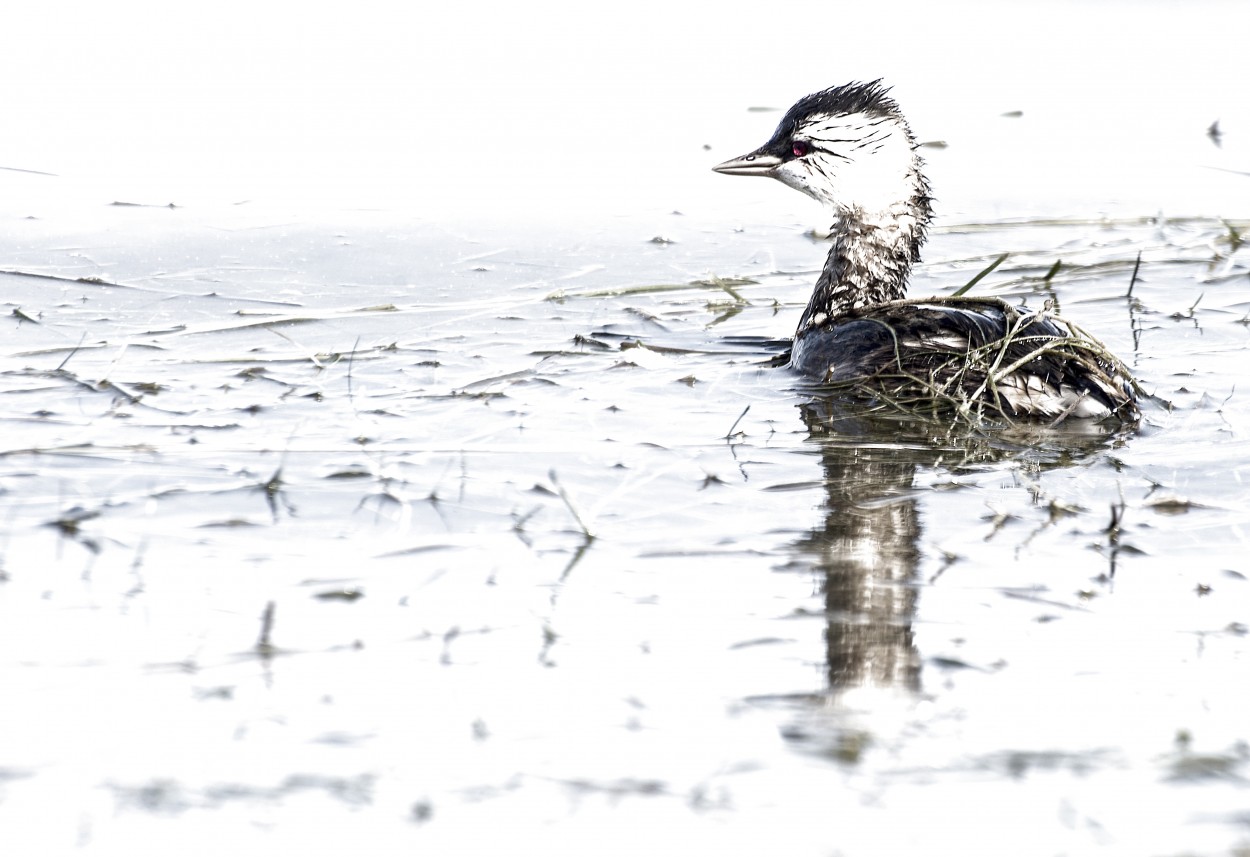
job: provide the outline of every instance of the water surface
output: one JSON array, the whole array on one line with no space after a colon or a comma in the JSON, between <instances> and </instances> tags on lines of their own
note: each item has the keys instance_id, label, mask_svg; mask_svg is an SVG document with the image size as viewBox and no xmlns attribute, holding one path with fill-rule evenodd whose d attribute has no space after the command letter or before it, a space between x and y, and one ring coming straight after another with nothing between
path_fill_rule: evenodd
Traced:
<instances>
[{"instance_id":1,"label":"water surface","mask_svg":"<svg viewBox=\"0 0 1250 857\"><path fill-rule=\"evenodd\" d=\"M729 181L708 167L765 139L777 114L748 112L875 69L802 65L812 87L765 77L751 90L738 57L718 90L706 69L671 78L672 91L636 85L622 111L664 119L614 142L568 130L568 87L507 104L509 133L435 100L413 110L414 156L404 169L363 143L312 204L293 198L318 184L278 122L251 141L271 157L273 181L223 188L209 174L118 155L111 173L82 145L8 163L58 174L8 173L0 270L8 332L1 354L0 557L0 842L52 854L248 850L473 853L499 847L550 852L1233 854L1247 843L1245 664L1250 620L1245 372L1248 326L1245 183L1235 132L1245 112L1213 81L1188 103L1141 120L1167 133L1067 139L1046 93L1078 91L1063 73L1029 76L943 101L921 67L894 71L925 148L942 208L912 293L950 294L999 255L1011 255L975 292L1060 306L1129 362L1152 397L1138 428L985 427L875 415L823 401L771 360L794 327L826 248L808 233L824 215L776 183ZM1220 148L1205 134L1212 97L1227 133ZM359 115L394 123L384 93ZM1062 26L1065 4L1053 4L1040 34ZM620 93L621 80L594 64L591 78ZM449 147L486 163L428 160ZM1146 152L1170 154L1140 183ZM495 140L517 141L511 173ZM1108 102L1068 100L1082 117ZM708 105L673 97L703 88ZM406 193L384 200L387 175ZM662 69L688 68L661 52Z\"/></svg>"}]
</instances>

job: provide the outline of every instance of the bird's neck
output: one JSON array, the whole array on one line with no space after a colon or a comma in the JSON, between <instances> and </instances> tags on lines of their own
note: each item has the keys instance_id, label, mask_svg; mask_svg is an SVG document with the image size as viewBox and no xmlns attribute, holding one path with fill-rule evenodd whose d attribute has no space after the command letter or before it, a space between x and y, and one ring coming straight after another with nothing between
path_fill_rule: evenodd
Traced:
<instances>
[{"instance_id":1,"label":"bird's neck","mask_svg":"<svg viewBox=\"0 0 1250 857\"><path fill-rule=\"evenodd\" d=\"M798 336L852 310L905 297L908 277L913 263L919 260L919 250L925 239L929 213L927 205L901 203L884 211L869 213L858 210L840 213L832 235L833 244L812 296L799 324Z\"/></svg>"}]
</instances>

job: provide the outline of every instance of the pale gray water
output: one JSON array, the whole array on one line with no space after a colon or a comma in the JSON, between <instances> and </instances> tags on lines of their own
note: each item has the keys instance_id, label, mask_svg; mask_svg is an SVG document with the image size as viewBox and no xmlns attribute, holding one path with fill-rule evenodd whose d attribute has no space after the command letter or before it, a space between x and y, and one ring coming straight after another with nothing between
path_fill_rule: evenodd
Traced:
<instances>
[{"instance_id":1,"label":"pale gray water","mask_svg":"<svg viewBox=\"0 0 1250 857\"><path fill-rule=\"evenodd\" d=\"M404 21L265 18L232 41L233 19L145 31L87 14L47 26L80 52L118 55L91 82L61 70L24 109L72 100L43 124L17 109L5 165L59 174L6 173L1 270L9 329L0 364L5 444L1 459L0 840L6 853L360 852L1229 854L1249 842L1245 671L1249 614L1246 353L1247 252L1227 238L1247 228L1246 177L1210 168L1250 169L1231 38L1242 6L1049 6L993 40L918 8L888 64L849 34L838 57L787 62L781 35L733 13L593 20L560 15L527 48L505 37L537 14ZM811 88L889 73L926 149L942 215L912 290L948 294L1003 251L1012 256L977 292L1060 303L1130 363L1157 401L1136 432L990 432L827 413L766 358L794 325L825 248L803 235L822 215L781 185L713 176L709 165L763 141L777 116L747 106L784 106ZM468 30L499 58L534 57L531 72L495 82L447 47ZM1036 57L992 78L972 73L971 47L997 57ZM575 127L596 82L619 112ZM177 92L177 126L132 95ZM446 79L434 87L415 43L439 47ZM233 82L268 81L285 100L242 99ZM321 95L351 116L300 111ZM92 115L123 137L81 135ZM1218 115L1226 137L1218 149L1204 133ZM488 122L480 105L500 105L509 123Z\"/></svg>"}]
</instances>

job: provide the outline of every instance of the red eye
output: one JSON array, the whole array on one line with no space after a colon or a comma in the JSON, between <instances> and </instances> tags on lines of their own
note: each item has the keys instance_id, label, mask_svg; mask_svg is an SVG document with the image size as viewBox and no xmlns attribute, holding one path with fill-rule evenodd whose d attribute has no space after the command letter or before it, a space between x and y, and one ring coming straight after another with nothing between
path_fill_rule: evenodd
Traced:
<instances>
[{"instance_id":1,"label":"red eye","mask_svg":"<svg viewBox=\"0 0 1250 857\"><path fill-rule=\"evenodd\" d=\"M808 154L811 150L811 146L807 141L799 140L794 140L792 143L792 152L795 157L802 157Z\"/></svg>"}]
</instances>

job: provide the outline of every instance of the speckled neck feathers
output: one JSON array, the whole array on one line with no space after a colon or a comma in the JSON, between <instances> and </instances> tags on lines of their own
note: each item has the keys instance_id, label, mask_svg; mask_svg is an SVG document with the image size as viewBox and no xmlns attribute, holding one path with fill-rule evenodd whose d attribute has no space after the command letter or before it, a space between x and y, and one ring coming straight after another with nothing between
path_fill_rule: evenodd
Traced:
<instances>
[{"instance_id":1,"label":"speckled neck feathers","mask_svg":"<svg viewBox=\"0 0 1250 857\"><path fill-rule=\"evenodd\" d=\"M871 215L861 212L850 213L840 216L833 226L832 246L811 298L798 326L797 335L855 309L904 298L912 264L919 260L919 250L925 239L930 212L922 178L917 175L917 198Z\"/></svg>"}]
</instances>

